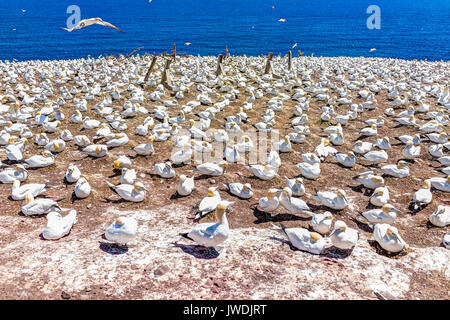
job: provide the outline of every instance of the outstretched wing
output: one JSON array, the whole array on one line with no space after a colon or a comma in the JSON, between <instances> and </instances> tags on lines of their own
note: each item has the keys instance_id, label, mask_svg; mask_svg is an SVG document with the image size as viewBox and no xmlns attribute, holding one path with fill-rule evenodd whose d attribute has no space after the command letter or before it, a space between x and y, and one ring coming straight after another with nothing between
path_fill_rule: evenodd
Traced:
<instances>
[{"instance_id":1,"label":"outstretched wing","mask_svg":"<svg viewBox=\"0 0 450 320\"><path fill-rule=\"evenodd\" d=\"M101 25L115 29L121 32L124 32L112 24L108 22L102 21L100 21L95 23L100 24L101 24Z\"/></svg>"}]
</instances>

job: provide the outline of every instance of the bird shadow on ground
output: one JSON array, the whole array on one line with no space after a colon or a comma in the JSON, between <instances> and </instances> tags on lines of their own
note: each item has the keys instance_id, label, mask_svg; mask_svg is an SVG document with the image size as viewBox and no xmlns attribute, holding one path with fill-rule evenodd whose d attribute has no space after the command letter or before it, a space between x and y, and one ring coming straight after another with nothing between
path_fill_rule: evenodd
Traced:
<instances>
[{"instance_id":1,"label":"bird shadow on ground","mask_svg":"<svg viewBox=\"0 0 450 320\"><path fill-rule=\"evenodd\" d=\"M109 243L100 241L99 244L99 248L103 251L109 254L114 255L119 255L128 252L128 247L125 245L121 245L113 243Z\"/></svg>"},{"instance_id":2,"label":"bird shadow on ground","mask_svg":"<svg viewBox=\"0 0 450 320\"><path fill-rule=\"evenodd\" d=\"M362 185L355 186L347 185L347 187L356 192L361 193L365 196L370 196L371 194L371 193L370 189L366 188L361 184Z\"/></svg>"},{"instance_id":3,"label":"bird shadow on ground","mask_svg":"<svg viewBox=\"0 0 450 320\"><path fill-rule=\"evenodd\" d=\"M37 219L46 217L46 214L38 214L30 215L26 215L21 211L19 211L17 215L23 217L28 217L32 219Z\"/></svg>"},{"instance_id":4,"label":"bird shadow on ground","mask_svg":"<svg viewBox=\"0 0 450 320\"><path fill-rule=\"evenodd\" d=\"M212 177L212 176L204 174L201 175L193 178L195 179L193 180L204 180Z\"/></svg>"},{"instance_id":5,"label":"bird shadow on ground","mask_svg":"<svg viewBox=\"0 0 450 320\"><path fill-rule=\"evenodd\" d=\"M267 213L259 210L256 208L253 209L253 215L258 219L252 223L257 224L259 224L269 222L274 222L291 221L295 220L306 221L310 219L311 218L306 218L295 216L297 215L282 213L273 215L272 217L270 213Z\"/></svg>"},{"instance_id":6,"label":"bird shadow on ground","mask_svg":"<svg viewBox=\"0 0 450 320\"><path fill-rule=\"evenodd\" d=\"M182 251L195 257L195 258L202 259L214 259L218 257L219 253L215 248L211 247L206 247L199 245L187 245L175 243L171 244L176 247L181 249Z\"/></svg>"},{"instance_id":7,"label":"bird shadow on ground","mask_svg":"<svg viewBox=\"0 0 450 320\"><path fill-rule=\"evenodd\" d=\"M350 256L353 251L353 248L349 250L342 250L335 247L330 247L325 250L321 256L326 258L339 259L344 259Z\"/></svg>"},{"instance_id":8,"label":"bird shadow on ground","mask_svg":"<svg viewBox=\"0 0 450 320\"><path fill-rule=\"evenodd\" d=\"M376 253L384 256L390 258L394 259L398 259L406 255L407 255L410 250L405 248L401 251L396 253L392 253L385 250L381 247L377 241L373 240L368 240L369 245L373 248L375 249Z\"/></svg>"},{"instance_id":9,"label":"bird shadow on ground","mask_svg":"<svg viewBox=\"0 0 450 320\"><path fill-rule=\"evenodd\" d=\"M107 177L109 178L113 178L121 175L121 171L117 169L114 169L113 174Z\"/></svg>"},{"instance_id":10,"label":"bird shadow on ground","mask_svg":"<svg viewBox=\"0 0 450 320\"><path fill-rule=\"evenodd\" d=\"M427 221L426 226L428 230L431 229L432 229L441 228L434 225L429 221Z\"/></svg>"},{"instance_id":11,"label":"bird shadow on ground","mask_svg":"<svg viewBox=\"0 0 450 320\"><path fill-rule=\"evenodd\" d=\"M180 198L184 198L184 196L179 195L177 191L175 191L175 193L170 196L170 197L171 200L175 200Z\"/></svg>"},{"instance_id":12,"label":"bird shadow on ground","mask_svg":"<svg viewBox=\"0 0 450 320\"><path fill-rule=\"evenodd\" d=\"M272 235L269 239L278 241L282 243L283 244L287 244L293 252L294 251L303 251L293 246L291 242L284 239L273 236ZM305 250L304 252L306 252Z\"/></svg>"},{"instance_id":13,"label":"bird shadow on ground","mask_svg":"<svg viewBox=\"0 0 450 320\"><path fill-rule=\"evenodd\" d=\"M114 200L115 199L104 198L104 200L103 201L107 203L118 204L122 204L120 203L128 202L126 200L122 198Z\"/></svg>"},{"instance_id":14,"label":"bird shadow on ground","mask_svg":"<svg viewBox=\"0 0 450 320\"><path fill-rule=\"evenodd\" d=\"M331 208L324 205L319 205L308 203L307 204L311 210L309 210L314 212L321 211L327 211L335 215L341 215L342 211L343 210L336 210ZM310 218L306 218L307 220L312 219Z\"/></svg>"},{"instance_id":15,"label":"bird shadow on ground","mask_svg":"<svg viewBox=\"0 0 450 320\"><path fill-rule=\"evenodd\" d=\"M373 204L369 202L365 208L365 209L369 210L373 209L377 209L379 208L378 206L374 206Z\"/></svg>"},{"instance_id":16,"label":"bird shadow on ground","mask_svg":"<svg viewBox=\"0 0 450 320\"><path fill-rule=\"evenodd\" d=\"M360 229L363 231L370 233L373 233L373 229L366 223L360 221L355 218L351 218L351 222L352 220L358 227Z\"/></svg>"}]
</instances>

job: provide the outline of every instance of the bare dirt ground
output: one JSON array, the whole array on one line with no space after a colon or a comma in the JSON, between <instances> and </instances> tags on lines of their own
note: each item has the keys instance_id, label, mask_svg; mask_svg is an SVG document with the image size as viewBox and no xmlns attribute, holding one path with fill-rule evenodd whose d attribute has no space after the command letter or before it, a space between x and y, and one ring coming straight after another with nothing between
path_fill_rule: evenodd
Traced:
<instances>
[{"instance_id":1,"label":"bare dirt ground","mask_svg":"<svg viewBox=\"0 0 450 320\"><path fill-rule=\"evenodd\" d=\"M302 159L294 153L281 153L282 164L278 177L268 181L259 180L240 164L230 164L224 176L195 179L196 188L190 196L183 198L174 197L179 178L163 179L153 175L152 165L169 159L171 147L169 142L155 142L155 155L132 158L133 166L138 170L138 179L150 190L142 203L123 202L110 190L105 182L119 183L119 176L113 169L113 161L121 154L135 156L130 146L146 142L146 137L135 136L135 128L146 116L140 115L127 121L130 144L109 150L108 156L100 159L86 158L72 142L68 142L65 151L57 155L55 165L30 172L28 182L50 182L54 188L45 195L60 200L60 207L77 209L78 221L69 235L57 241L44 241L40 235L46 223L46 217L26 217L21 214L21 202L9 200L11 185L0 185L0 297L6 299L57 299L62 298L83 299L377 299L375 291L390 299L448 299L450 294L450 251L441 246L442 237L450 228L437 228L429 226L428 218L438 205L450 205L448 194L433 189L433 200L426 208L414 215L407 208L414 192L422 186L424 178L444 175L436 171L441 166L427 153L429 143L423 142L422 154L410 167L410 176L403 179L385 177L385 184L389 188L393 205L401 211L395 225L410 248L400 255L389 257L373 244L371 231L358 216L360 212L367 210L370 195L352 179L355 174L369 170L368 164L358 156L354 169L343 168L330 157L321 166L321 176L315 181L304 179L307 194L315 194L314 190L328 190L345 189L351 205L341 211L332 211L335 219L341 219L360 232L359 242L350 256L332 250L322 257L291 249L283 236L274 231L271 224L281 220L288 227L310 227L310 220L296 217L279 208L279 215L269 219L254 209L259 198L265 196L269 187L281 188L285 186L284 176L293 177L301 174L295 165ZM222 252L198 247L179 237L178 233L187 231L192 227L191 208L205 196L209 186L218 186L223 199L236 202L230 209L228 216L231 232ZM139 240L135 246L123 248L106 243L101 235L117 215L135 216L139 224ZM388 103L385 92L376 95L378 109L364 112L359 120L350 123L344 130L345 145L334 147L341 152L350 152L364 121L382 114ZM313 99L308 112L311 134L303 144L293 144L295 152L312 152L320 142L322 129L328 124L319 124L321 103ZM71 161L77 165L92 187L92 194L85 200L73 200L73 185L64 183L65 170ZM392 149L387 151L390 163L397 163L404 145L397 145L392 137L413 133L413 129L397 125L387 116L378 136L391 136ZM47 136L51 139L59 137L62 130L68 129L74 134L85 134L92 140L96 130L80 130L83 125L70 123L70 117L74 112L73 104L68 103L62 109L66 117L58 131ZM249 200L240 200L224 190L222 182L250 182L256 194ZM222 127L226 116L234 115L248 96L242 89L241 94L211 124L212 129ZM275 128L288 134L290 118L284 115L292 114L297 102L289 100L284 102L283 113L277 113ZM265 103L272 95L254 102L254 109L246 112L251 120L240 127L244 130L260 120L260 116L266 108ZM302 197L316 213L328 210L309 197ZM29 143L24 154L25 159L41 151L36 145ZM192 175L193 164L175 168L178 175ZM194 99L199 92L193 86L180 105ZM113 102L113 107L119 111L128 97L125 90L120 100ZM147 99L142 105L150 111L159 103ZM88 109L98 102L97 98L88 102ZM83 114L99 118L93 110ZM185 118L199 120L193 113ZM178 110L168 108L172 117ZM7 159L2 147L1 160ZM204 110L207 106L200 106L194 112ZM356 104L363 100L352 96ZM341 114L344 107L337 107L336 111ZM59 94L59 86L55 85L54 92ZM70 90L73 82L64 85ZM363 140L374 142L374 137Z\"/></svg>"}]
</instances>

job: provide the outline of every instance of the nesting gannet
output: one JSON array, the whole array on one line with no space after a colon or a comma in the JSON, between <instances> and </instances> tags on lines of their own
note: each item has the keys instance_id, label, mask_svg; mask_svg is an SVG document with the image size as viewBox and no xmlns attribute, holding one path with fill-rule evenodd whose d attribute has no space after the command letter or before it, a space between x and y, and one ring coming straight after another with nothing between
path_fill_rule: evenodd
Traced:
<instances>
[{"instance_id":1,"label":"nesting gannet","mask_svg":"<svg viewBox=\"0 0 450 320\"><path fill-rule=\"evenodd\" d=\"M244 184L240 183L230 183L226 184L222 184L230 191L230 193L242 199L250 199L253 195L253 191L251 185L248 183Z\"/></svg>"},{"instance_id":2,"label":"nesting gannet","mask_svg":"<svg viewBox=\"0 0 450 320\"><path fill-rule=\"evenodd\" d=\"M97 17L96 18L84 19L80 21L79 21L77 25L69 29L69 28L60 27L60 28L69 32L71 32L74 30L80 29L94 24L98 24L107 27L115 29L121 32L124 32L118 28L110 23L102 20L101 18Z\"/></svg>"},{"instance_id":3,"label":"nesting gannet","mask_svg":"<svg viewBox=\"0 0 450 320\"><path fill-rule=\"evenodd\" d=\"M348 200L347 200L345 191L341 189L339 189L336 193L328 191L317 191L317 195L313 197L316 200L322 204L333 209L337 210L341 210L345 208L348 204Z\"/></svg>"},{"instance_id":4,"label":"nesting gannet","mask_svg":"<svg viewBox=\"0 0 450 320\"><path fill-rule=\"evenodd\" d=\"M326 212L318 214L315 214L312 218L312 228L317 232L321 234L325 234L329 232L331 230L333 218L332 214L330 212L326 211Z\"/></svg>"},{"instance_id":5,"label":"nesting gannet","mask_svg":"<svg viewBox=\"0 0 450 320\"><path fill-rule=\"evenodd\" d=\"M300 199L292 197L292 191L289 187L285 187L281 193L279 199L279 203L292 214L299 214L305 217L311 217L314 215L309 207L306 203L306 202Z\"/></svg>"},{"instance_id":6,"label":"nesting gannet","mask_svg":"<svg viewBox=\"0 0 450 320\"><path fill-rule=\"evenodd\" d=\"M372 225L378 223L386 223L393 224L397 216L397 213L400 213L400 210L397 209L390 204L386 204L381 207L381 209L374 209L363 212L360 214Z\"/></svg>"},{"instance_id":7,"label":"nesting gannet","mask_svg":"<svg viewBox=\"0 0 450 320\"><path fill-rule=\"evenodd\" d=\"M354 166L356 161L356 157L354 153L353 152L349 152L349 154L342 153L338 153L333 156L335 160L336 160L342 165L346 167L350 168Z\"/></svg>"},{"instance_id":8,"label":"nesting gannet","mask_svg":"<svg viewBox=\"0 0 450 320\"><path fill-rule=\"evenodd\" d=\"M355 180L361 183L365 188L374 189L378 188L379 187L384 186L384 180L382 177L374 175L373 173L375 173L372 171L368 171L359 174L352 178Z\"/></svg>"},{"instance_id":9,"label":"nesting gannet","mask_svg":"<svg viewBox=\"0 0 450 320\"><path fill-rule=\"evenodd\" d=\"M311 232L306 229L302 228L287 228L280 222L281 229L275 226L277 231L281 232L286 235L289 240L294 247L302 251L305 251L314 254L323 254L328 247L330 247L330 243L324 238L319 234L315 232Z\"/></svg>"},{"instance_id":10,"label":"nesting gannet","mask_svg":"<svg viewBox=\"0 0 450 320\"><path fill-rule=\"evenodd\" d=\"M397 228L388 224L378 223L374 227L373 235L375 239L384 250L394 253L402 251L405 246L405 242L399 234Z\"/></svg>"},{"instance_id":11,"label":"nesting gannet","mask_svg":"<svg viewBox=\"0 0 450 320\"><path fill-rule=\"evenodd\" d=\"M34 183L22 185L21 184L19 180L14 180L12 184L11 191L11 195L12 199L17 201L19 200L23 200L25 196L25 194L29 192L35 197L49 190L49 188L48 184L42 184Z\"/></svg>"},{"instance_id":12,"label":"nesting gannet","mask_svg":"<svg viewBox=\"0 0 450 320\"><path fill-rule=\"evenodd\" d=\"M378 150L374 151L370 151L363 155L364 159L372 163L373 164L377 164L385 162L388 160L388 154L383 150Z\"/></svg>"},{"instance_id":13,"label":"nesting gannet","mask_svg":"<svg viewBox=\"0 0 450 320\"><path fill-rule=\"evenodd\" d=\"M379 187L375 189L370 199L370 203L375 206L381 207L388 203L390 199L389 191L387 187L385 186L383 187Z\"/></svg>"},{"instance_id":14,"label":"nesting gannet","mask_svg":"<svg viewBox=\"0 0 450 320\"><path fill-rule=\"evenodd\" d=\"M51 211L55 210L59 210L61 209L56 201L49 199L34 199L33 192L31 191L27 191L24 196L24 200L21 210L23 214L27 216L34 215L38 215L45 214Z\"/></svg>"},{"instance_id":15,"label":"nesting gannet","mask_svg":"<svg viewBox=\"0 0 450 320\"><path fill-rule=\"evenodd\" d=\"M373 144L369 142L357 141L354 145L353 149L352 149L355 153L364 154L370 151L373 145Z\"/></svg>"},{"instance_id":16,"label":"nesting gannet","mask_svg":"<svg viewBox=\"0 0 450 320\"><path fill-rule=\"evenodd\" d=\"M184 175L180 175L180 181L178 185L177 186L177 193L181 196L186 196L190 195L195 188L194 179L194 177L187 177Z\"/></svg>"},{"instance_id":17,"label":"nesting gannet","mask_svg":"<svg viewBox=\"0 0 450 320\"><path fill-rule=\"evenodd\" d=\"M124 168L131 168L132 164L131 159L123 155L121 155L114 161L113 165L116 170Z\"/></svg>"},{"instance_id":18,"label":"nesting gannet","mask_svg":"<svg viewBox=\"0 0 450 320\"><path fill-rule=\"evenodd\" d=\"M62 217L60 213L55 211L50 212L47 216L47 223L43 231L42 235L44 239L49 240L56 240L61 238L69 234L73 226L73 225L77 223L77 214L76 210L71 210L66 216Z\"/></svg>"},{"instance_id":19,"label":"nesting gannet","mask_svg":"<svg viewBox=\"0 0 450 320\"><path fill-rule=\"evenodd\" d=\"M121 184L116 186L106 181L106 182L110 188L114 191L123 199L127 201L136 202L140 202L144 200L145 198L147 189L145 187L141 182L135 182L133 185L129 184Z\"/></svg>"},{"instance_id":20,"label":"nesting gannet","mask_svg":"<svg viewBox=\"0 0 450 320\"><path fill-rule=\"evenodd\" d=\"M77 181L77 182L74 188L74 192L76 197L80 199L86 198L90 195L91 191L91 188L88 182L84 177L80 177Z\"/></svg>"},{"instance_id":21,"label":"nesting gannet","mask_svg":"<svg viewBox=\"0 0 450 320\"><path fill-rule=\"evenodd\" d=\"M154 136L150 136L149 138L148 136L148 142L144 144L140 144L132 149L135 151L138 155L146 156L154 153L153 140L154 142L155 138Z\"/></svg>"},{"instance_id":22,"label":"nesting gannet","mask_svg":"<svg viewBox=\"0 0 450 320\"><path fill-rule=\"evenodd\" d=\"M445 206L439 205L435 211L430 215L429 220L432 224L438 227L444 227L450 224L450 206Z\"/></svg>"},{"instance_id":23,"label":"nesting gannet","mask_svg":"<svg viewBox=\"0 0 450 320\"><path fill-rule=\"evenodd\" d=\"M66 181L70 183L73 183L77 181L81 177L81 173L78 167L75 165L71 163L70 163L66 172L65 177Z\"/></svg>"},{"instance_id":24,"label":"nesting gannet","mask_svg":"<svg viewBox=\"0 0 450 320\"><path fill-rule=\"evenodd\" d=\"M106 156L108 149L106 145L100 144L95 144L87 146L82 150L82 151L88 155L97 158Z\"/></svg>"},{"instance_id":25,"label":"nesting gannet","mask_svg":"<svg viewBox=\"0 0 450 320\"><path fill-rule=\"evenodd\" d=\"M398 165L387 165L383 166L380 168L383 173L387 175L393 176L399 178L404 178L409 176L409 167L407 166L407 162L401 160L396 164Z\"/></svg>"},{"instance_id":26,"label":"nesting gannet","mask_svg":"<svg viewBox=\"0 0 450 320\"><path fill-rule=\"evenodd\" d=\"M422 208L430 203L432 199L431 186L431 181L429 180L425 180L424 183L423 188L420 189L415 192L412 201L414 205L414 210L417 210Z\"/></svg>"},{"instance_id":27,"label":"nesting gannet","mask_svg":"<svg viewBox=\"0 0 450 320\"><path fill-rule=\"evenodd\" d=\"M439 177L433 177L429 179L431 183L432 186L436 189L446 192L450 192L450 175L448 175L447 178Z\"/></svg>"},{"instance_id":28,"label":"nesting gannet","mask_svg":"<svg viewBox=\"0 0 450 320\"><path fill-rule=\"evenodd\" d=\"M356 245L359 238L359 234L357 230L352 228L349 228L344 221L340 220L335 222L333 230L329 237L333 245L339 249L344 250L350 250Z\"/></svg>"},{"instance_id":29,"label":"nesting gannet","mask_svg":"<svg viewBox=\"0 0 450 320\"><path fill-rule=\"evenodd\" d=\"M226 210L228 206L227 202L219 201L215 209L216 210L214 215L217 220L216 222L208 223L203 223L195 225L191 231L187 233L181 235L203 246L208 247L213 247L217 246L222 243L228 238L229 234L229 228L228 221L226 215Z\"/></svg>"},{"instance_id":30,"label":"nesting gannet","mask_svg":"<svg viewBox=\"0 0 450 320\"><path fill-rule=\"evenodd\" d=\"M199 205L195 216L200 218L204 216L208 213L211 212L216 209L217 206L221 200L221 197L218 191L217 192L217 187L209 187L208 190L207 196L202 199Z\"/></svg>"},{"instance_id":31,"label":"nesting gannet","mask_svg":"<svg viewBox=\"0 0 450 320\"><path fill-rule=\"evenodd\" d=\"M153 165L156 174L163 178L173 178L175 175L175 170L174 170L170 161L167 161L163 163L158 163Z\"/></svg>"},{"instance_id":32,"label":"nesting gannet","mask_svg":"<svg viewBox=\"0 0 450 320\"><path fill-rule=\"evenodd\" d=\"M222 161L218 164L211 163L207 162L199 165L194 169L194 173L195 172L206 175L215 176L221 176L224 172L228 165L227 161Z\"/></svg>"},{"instance_id":33,"label":"nesting gannet","mask_svg":"<svg viewBox=\"0 0 450 320\"><path fill-rule=\"evenodd\" d=\"M115 219L115 221L106 229L105 234L105 238L110 241L123 245L133 242L135 240L138 227L138 223L134 218L130 217L120 217Z\"/></svg>"},{"instance_id":34,"label":"nesting gannet","mask_svg":"<svg viewBox=\"0 0 450 320\"><path fill-rule=\"evenodd\" d=\"M0 171L0 182L4 184L9 184L14 182L14 180L20 180L18 181L23 182L27 179L28 175L28 171L24 168L24 166L20 164L16 164L15 166L6 168L2 171Z\"/></svg>"},{"instance_id":35,"label":"nesting gannet","mask_svg":"<svg viewBox=\"0 0 450 320\"><path fill-rule=\"evenodd\" d=\"M269 180L275 177L276 176L278 176L277 172L277 168L273 168L272 166L268 165L251 165L249 166L245 166L248 170L252 172L254 175L262 180Z\"/></svg>"},{"instance_id":36,"label":"nesting gannet","mask_svg":"<svg viewBox=\"0 0 450 320\"><path fill-rule=\"evenodd\" d=\"M289 179L289 178L285 176L285 180L288 188L289 187L292 191L292 194L295 196L301 196L305 194L305 187L303 181L303 179L299 178Z\"/></svg>"},{"instance_id":37,"label":"nesting gannet","mask_svg":"<svg viewBox=\"0 0 450 320\"><path fill-rule=\"evenodd\" d=\"M268 190L267 197L260 198L258 204L257 209L260 211L264 212L271 213L277 209L279 205L279 201L278 197L275 196L276 194L279 190L277 189L273 189L273 188Z\"/></svg>"}]
</instances>

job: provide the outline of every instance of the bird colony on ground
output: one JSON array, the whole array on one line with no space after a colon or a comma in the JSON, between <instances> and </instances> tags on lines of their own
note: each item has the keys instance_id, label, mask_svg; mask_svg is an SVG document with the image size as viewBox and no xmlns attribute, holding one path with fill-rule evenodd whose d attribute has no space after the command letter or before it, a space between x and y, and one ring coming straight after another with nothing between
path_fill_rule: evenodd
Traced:
<instances>
[{"instance_id":1,"label":"bird colony on ground","mask_svg":"<svg viewBox=\"0 0 450 320\"><path fill-rule=\"evenodd\" d=\"M232 229L246 224L252 213L268 227L277 229L284 234L295 248L315 254L323 254L331 247L351 252L363 231L388 254L398 253L408 248L408 234L426 226L437 229L444 246L449 247L450 142L448 136L450 105L450 67L448 62L409 61L392 59L294 57L290 68L286 57L278 56L266 64L266 57L226 56L218 73L217 57L177 57L165 73L165 58L160 58L148 78L144 81L152 57L147 55L52 61L1 62L0 127L1 162L0 180L3 184L2 208L17 202L21 204L21 214L28 216L46 215L47 223L42 234L43 238L54 240L70 235L71 230L106 206L120 205L124 208L156 210L162 204L190 199L189 206L178 213L194 220L192 230L179 230L180 234L202 246L221 249L230 233L227 211L230 215ZM122 245L136 242L140 224L134 218L123 216L113 221L103 234L107 240ZM276 132L280 137L278 141L271 141L267 149L260 149L258 135ZM398 220L422 215L426 207L429 213L419 224L406 227ZM216 162L200 161L212 152ZM266 160L247 163L253 154ZM218 151L215 144L226 144L226 149ZM175 241L189 241L178 237Z\"/></svg>"}]
</instances>

